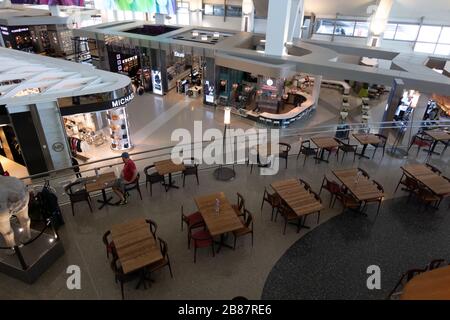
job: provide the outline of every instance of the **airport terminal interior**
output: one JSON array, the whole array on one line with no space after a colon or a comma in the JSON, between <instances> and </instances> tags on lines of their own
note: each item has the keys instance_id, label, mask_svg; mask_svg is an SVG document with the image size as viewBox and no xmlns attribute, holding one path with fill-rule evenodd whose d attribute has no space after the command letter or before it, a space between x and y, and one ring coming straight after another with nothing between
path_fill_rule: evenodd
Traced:
<instances>
[{"instance_id":1,"label":"airport terminal interior","mask_svg":"<svg viewBox=\"0 0 450 320\"><path fill-rule=\"evenodd\" d=\"M420 0L176 0L158 1L82 0L48 1L2 0L0 8L0 299L103 300L228 300L235 299L264 300L448 300L450 296L450 180L450 3L445 0L430 0L425 7Z\"/></svg>"}]
</instances>

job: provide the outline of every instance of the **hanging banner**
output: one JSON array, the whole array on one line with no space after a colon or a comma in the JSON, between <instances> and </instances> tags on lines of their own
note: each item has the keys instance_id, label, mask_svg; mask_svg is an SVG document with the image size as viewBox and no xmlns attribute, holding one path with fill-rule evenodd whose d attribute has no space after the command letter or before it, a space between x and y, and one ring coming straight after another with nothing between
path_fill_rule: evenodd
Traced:
<instances>
[{"instance_id":1,"label":"hanging banner","mask_svg":"<svg viewBox=\"0 0 450 320\"><path fill-rule=\"evenodd\" d=\"M110 10L118 10L140 12L156 13L163 14L174 15L176 12L176 0L105 0L104 4L105 9Z\"/></svg>"}]
</instances>

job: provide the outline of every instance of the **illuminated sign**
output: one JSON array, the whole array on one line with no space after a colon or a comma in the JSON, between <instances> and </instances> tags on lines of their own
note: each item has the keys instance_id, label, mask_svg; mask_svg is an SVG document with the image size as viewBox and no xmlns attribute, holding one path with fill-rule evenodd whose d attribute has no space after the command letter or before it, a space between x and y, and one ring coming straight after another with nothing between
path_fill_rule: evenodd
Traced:
<instances>
[{"instance_id":1,"label":"illuminated sign","mask_svg":"<svg viewBox=\"0 0 450 320\"><path fill-rule=\"evenodd\" d=\"M132 93L131 92L128 96L122 97L122 98L111 101L112 108L115 108L124 105L128 103L134 98L134 94Z\"/></svg>"},{"instance_id":2,"label":"illuminated sign","mask_svg":"<svg viewBox=\"0 0 450 320\"><path fill-rule=\"evenodd\" d=\"M152 83L153 91L154 93L162 95L163 94L162 85L161 72L158 70L152 70L151 75L152 73Z\"/></svg>"},{"instance_id":3,"label":"illuminated sign","mask_svg":"<svg viewBox=\"0 0 450 320\"><path fill-rule=\"evenodd\" d=\"M185 58L183 57L185 57L185 53L183 52L174 51L174 53L173 51L175 57Z\"/></svg>"}]
</instances>

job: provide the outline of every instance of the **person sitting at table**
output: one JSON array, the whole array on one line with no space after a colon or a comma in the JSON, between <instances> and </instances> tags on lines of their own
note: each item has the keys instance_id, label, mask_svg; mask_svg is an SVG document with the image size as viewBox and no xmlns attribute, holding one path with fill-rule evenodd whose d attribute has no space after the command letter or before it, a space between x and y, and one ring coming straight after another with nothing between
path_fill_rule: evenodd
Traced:
<instances>
[{"instance_id":1,"label":"person sitting at table","mask_svg":"<svg viewBox=\"0 0 450 320\"><path fill-rule=\"evenodd\" d=\"M119 205L123 205L127 204L127 199L129 195L125 190L125 185L133 182L136 178L138 173L134 161L131 160L129 155L127 152L123 152L121 156L124 163L124 166L121 173L120 177L116 181L112 189L119 196L120 200Z\"/></svg>"}]
</instances>

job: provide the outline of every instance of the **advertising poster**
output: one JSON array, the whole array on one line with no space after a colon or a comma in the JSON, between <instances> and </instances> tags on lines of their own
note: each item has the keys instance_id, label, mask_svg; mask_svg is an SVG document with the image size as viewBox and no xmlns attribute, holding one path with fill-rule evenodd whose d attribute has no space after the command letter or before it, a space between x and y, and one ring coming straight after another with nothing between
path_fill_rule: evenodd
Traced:
<instances>
[{"instance_id":1,"label":"advertising poster","mask_svg":"<svg viewBox=\"0 0 450 320\"><path fill-rule=\"evenodd\" d=\"M162 95L163 94L162 85L161 72L158 70L152 70L152 81L153 91L154 93Z\"/></svg>"},{"instance_id":2,"label":"advertising poster","mask_svg":"<svg viewBox=\"0 0 450 320\"><path fill-rule=\"evenodd\" d=\"M83 7L84 5L84 0L11 0L12 5L13 4L27 4L44 5L48 5L53 6L51 5L71 6L78 6Z\"/></svg>"},{"instance_id":3,"label":"advertising poster","mask_svg":"<svg viewBox=\"0 0 450 320\"><path fill-rule=\"evenodd\" d=\"M173 15L176 13L176 0L105 0L105 9L111 9L127 11L143 12L164 14Z\"/></svg>"}]
</instances>

